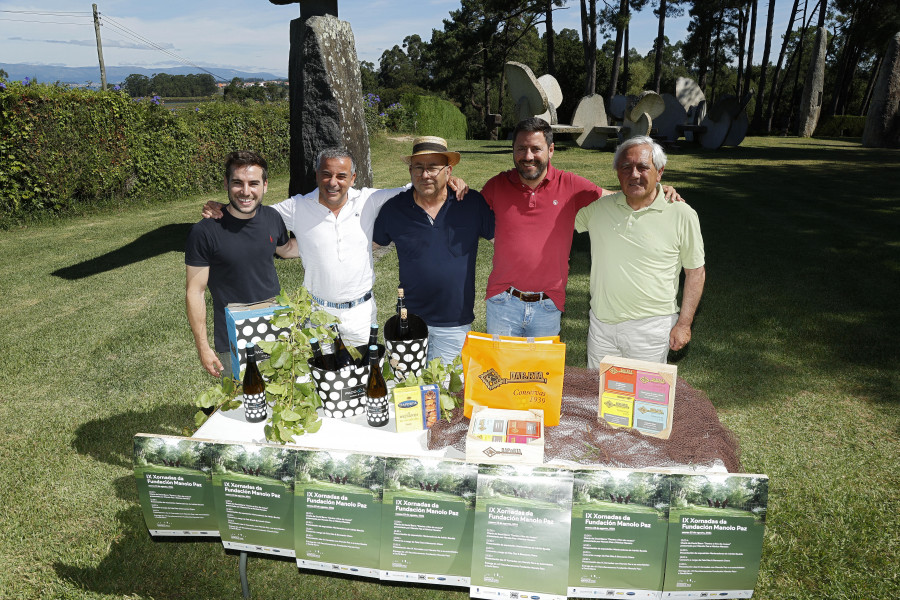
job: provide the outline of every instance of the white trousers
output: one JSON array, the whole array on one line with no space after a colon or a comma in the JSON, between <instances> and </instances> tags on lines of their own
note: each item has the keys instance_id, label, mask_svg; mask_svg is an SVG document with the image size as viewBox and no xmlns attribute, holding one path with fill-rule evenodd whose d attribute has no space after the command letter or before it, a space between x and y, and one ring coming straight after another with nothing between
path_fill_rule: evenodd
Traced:
<instances>
[{"instance_id":1,"label":"white trousers","mask_svg":"<svg viewBox=\"0 0 900 600\"><path fill-rule=\"evenodd\" d=\"M587 343L587 368L597 368L605 355L616 356L666 364L668 355L670 333L678 319L678 313L667 315L627 321L615 324L602 323L589 310L589 327Z\"/></svg>"}]
</instances>

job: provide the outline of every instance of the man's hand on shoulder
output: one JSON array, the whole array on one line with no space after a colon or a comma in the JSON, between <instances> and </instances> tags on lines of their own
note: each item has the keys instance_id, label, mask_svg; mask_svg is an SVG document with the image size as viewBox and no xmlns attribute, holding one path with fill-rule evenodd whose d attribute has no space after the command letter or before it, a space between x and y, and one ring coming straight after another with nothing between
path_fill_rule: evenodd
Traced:
<instances>
[{"instance_id":1,"label":"man's hand on shoulder","mask_svg":"<svg viewBox=\"0 0 900 600\"><path fill-rule=\"evenodd\" d=\"M225 204L213 201L208 201L203 207L201 211L202 218L212 218L217 220L222 218Z\"/></svg>"},{"instance_id":2,"label":"man's hand on shoulder","mask_svg":"<svg viewBox=\"0 0 900 600\"><path fill-rule=\"evenodd\" d=\"M448 180L448 185L456 194L458 201L462 200L466 193L468 192L469 188L465 181L458 177L454 176L450 176Z\"/></svg>"},{"instance_id":3,"label":"man's hand on shoulder","mask_svg":"<svg viewBox=\"0 0 900 600\"><path fill-rule=\"evenodd\" d=\"M677 192L675 188L671 186L663 185L662 187L664 194L665 199L669 202L686 202Z\"/></svg>"}]
</instances>

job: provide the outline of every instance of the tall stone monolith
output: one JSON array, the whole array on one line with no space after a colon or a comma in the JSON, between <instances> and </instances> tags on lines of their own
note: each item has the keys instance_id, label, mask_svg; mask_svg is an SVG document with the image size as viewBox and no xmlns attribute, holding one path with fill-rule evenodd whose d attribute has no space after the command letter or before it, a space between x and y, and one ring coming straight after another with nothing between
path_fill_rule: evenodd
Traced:
<instances>
[{"instance_id":1,"label":"tall stone monolith","mask_svg":"<svg viewBox=\"0 0 900 600\"><path fill-rule=\"evenodd\" d=\"M347 148L355 158L357 170L356 187L372 186L372 175L368 136L364 114L360 73L353 34L349 23L338 20L338 0L270 0L272 4L282 5L299 4L301 17L291 21L290 30L289 74L290 96L290 194L305 193L315 189L315 157L325 147L343 146Z\"/></svg>"},{"instance_id":2,"label":"tall stone monolith","mask_svg":"<svg viewBox=\"0 0 900 600\"><path fill-rule=\"evenodd\" d=\"M821 111L823 96L827 41L827 30L820 26L817 30L813 53L806 76L800 106L800 115L798 133L799 137L811 137L815 131Z\"/></svg>"},{"instance_id":3,"label":"tall stone monolith","mask_svg":"<svg viewBox=\"0 0 900 600\"><path fill-rule=\"evenodd\" d=\"M862 141L863 145L867 147L879 147L900 148L900 31L892 37L889 43L880 69L867 116Z\"/></svg>"}]
</instances>

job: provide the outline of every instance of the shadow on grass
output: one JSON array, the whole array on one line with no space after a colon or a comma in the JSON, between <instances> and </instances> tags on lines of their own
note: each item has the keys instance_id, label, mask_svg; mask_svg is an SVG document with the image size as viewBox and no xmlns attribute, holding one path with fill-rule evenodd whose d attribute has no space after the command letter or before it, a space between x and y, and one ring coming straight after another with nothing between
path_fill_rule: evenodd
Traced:
<instances>
[{"instance_id":1,"label":"shadow on grass","mask_svg":"<svg viewBox=\"0 0 900 600\"><path fill-rule=\"evenodd\" d=\"M76 430L72 445L73 449L79 453L105 463L128 469L133 469L133 441L135 433L153 433L161 435L181 435L183 426L193 424L193 416L196 410L193 406L173 406L160 406L149 412L129 411L84 423Z\"/></svg>"},{"instance_id":2,"label":"shadow on grass","mask_svg":"<svg viewBox=\"0 0 900 600\"><path fill-rule=\"evenodd\" d=\"M100 256L54 271L51 275L68 280L75 280L124 267L169 252L184 252L187 235L193 223L176 223L162 226L152 231L143 234L136 239L117 249Z\"/></svg>"}]
</instances>

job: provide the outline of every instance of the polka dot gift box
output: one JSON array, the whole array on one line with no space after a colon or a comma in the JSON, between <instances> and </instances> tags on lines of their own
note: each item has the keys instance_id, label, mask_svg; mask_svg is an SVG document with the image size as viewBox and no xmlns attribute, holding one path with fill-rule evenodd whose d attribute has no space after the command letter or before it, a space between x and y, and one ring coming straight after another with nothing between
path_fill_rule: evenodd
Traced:
<instances>
[{"instance_id":1,"label":"polka dot gift box","mask_svg":"<svg viewBox=\"0 0 900 600\"><path fill-rule=\"evenodd\" d=\"M310 358L309 365L311 375L322 403L323 412L326 417L333 418L347 418L366 413L366 386L368 382L369 365L346 367L337 371L328 371L315 367ZM379 345L379 364L382 364L384 356L384 346ZM366 347L360 346L358 350L363 351Z\"/></svg>"},{"instance_id":2,"label":"polka dot gift box","mask_svg":"<svg viewBox=\"0 0 900 600\"><path fill-rule=\"evenodd\" d=\"M246 366L246 347L255 344L260 341L274 341L283 333L287 336L288 329L276 328L268 321L275 310L286 307L270 302L264 302L251 305L237 306L230 306L225 308L226 324L229 334L229 343L231 354L232 376L240 380L240 374ZM257 360L262 361L269 357L261 349L257 349Z\"/></svg>"},{"instance_id":3,"label":"polka dot gift box","mask_svg":"<svg viewBox=\"0 0 900 600\"><path fill-rule=\"evenodd\" d=\"M403 381L408 374L419 375L427 364L428 340L428 328L426 323L415 314L409 313L408 318L410 330L413 339L404 341L398 340L399 318L396 314L389 318L383 328L386 347L390 363L396 380Z\"/></svg>"}]
</instances>

